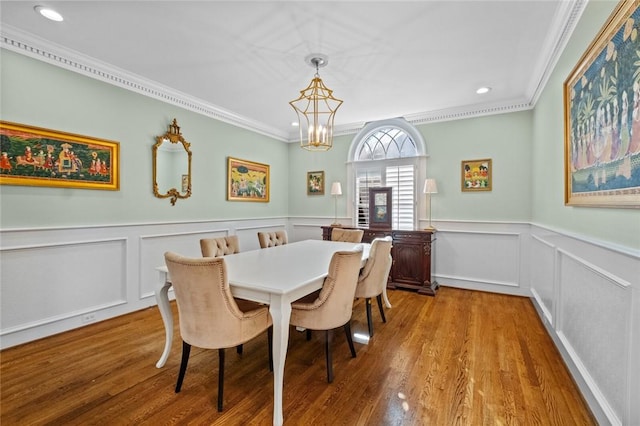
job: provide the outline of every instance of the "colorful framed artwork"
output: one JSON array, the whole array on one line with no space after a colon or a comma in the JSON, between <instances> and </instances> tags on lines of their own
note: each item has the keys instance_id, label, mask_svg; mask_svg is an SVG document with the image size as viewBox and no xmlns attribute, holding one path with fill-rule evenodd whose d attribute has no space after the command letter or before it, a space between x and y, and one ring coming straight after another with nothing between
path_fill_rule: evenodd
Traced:
<instances>
[{"instance_id":1,"label":"colorful framed artwork","mask_svg":"<svg viewBox=\"0 0 640 426\"><path fill-rule=\"evenodd\" d=\"M640 10L637 2L621 2L572 71L564 83L564 163L565 205L574 206L640 208L640 61L637 53L640 49Z\"/></svg>"},{"instance_id":2,"label":"colorful framed artwork","mask_svg":"<svg viewBox=\"0 0 640 426\"><path fill-rule=\"evenodd\" d=\"M369 228L376 229L392 229L392 187L376 187L369 189Z\"/></svg>"},{"instance_id":3,"label":"colorful framed artwork","mask_svg":"<svg viewBox=\"0 0 640 426\"><path fill-rule=\"evenodd\" d=\"M0 184L11 185L55 187L87 189L119 190L119 143L112 141L4 121L0 121Z\"/></svg>"},{"instance_id":4,"label":"colorful framed artwork","mask_svg":"<svg viewBox=\"0 0 640 426\"><path fill-rule=\"evenodd\" d=\"M492 159L481 159L479 160L465 160L461 162L461 189L463 192L490 191L492 190Z\"/></svg>"},{"instance_id":5,"label":"colorful framed artwork","mask_svg":"<svg viewBox=\"0 0 640 426\"><path fill-rule=\"evenodd\" d=\"M269 165L230 157L228 157L227 172L228 170L227 189L227 200L232 201L246 201L269 202L269 189L270 169Z\"/></svg>"},{"instance_id":6,"label":"colorful framed artwork","mask_svg":"<svg viewBox=\"0 0 640 426\"><path fill-rule=\"evenodd\" d=\"M325 191L325 182L324 171L313 171L311 172L307 172L307 195L324 195Z\"/></svg>"}]
</instances>

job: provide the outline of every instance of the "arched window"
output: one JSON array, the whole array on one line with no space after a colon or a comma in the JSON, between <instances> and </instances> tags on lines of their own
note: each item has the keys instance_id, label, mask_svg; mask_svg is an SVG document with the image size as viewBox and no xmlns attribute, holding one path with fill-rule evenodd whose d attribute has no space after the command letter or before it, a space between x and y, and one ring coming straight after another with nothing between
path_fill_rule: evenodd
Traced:
<instances>
[{"instance_id":1,"label":"arched window","mask_svg":"<svg viewBox=\"0 0 640 426\"><path fill-rule=\"evenodd\" d=\"M424 142L419 132L411 125L403 119L393 119L368 124L353 140L350 152L350 160L352 167L353 196L352 205L356 225L360 227L369 227L369 187L392 187L392 229L415 229L418 221L417 183L422 176L419 172L421 158L424 158Z\"/></svg>"}]
</instances>

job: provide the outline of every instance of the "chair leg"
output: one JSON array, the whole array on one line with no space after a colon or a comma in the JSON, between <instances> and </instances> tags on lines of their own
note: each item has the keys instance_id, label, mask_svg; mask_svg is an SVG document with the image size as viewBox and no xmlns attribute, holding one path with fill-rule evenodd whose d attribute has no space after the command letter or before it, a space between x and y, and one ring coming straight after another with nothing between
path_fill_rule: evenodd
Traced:
<instances>
[{"instance_id":1,"label":"chair leg","mask_svg":"<svg viewBox=\"0 0 640 426\"><path fill-rule=\"evenodd\" d=\"M272 326L267 329L268 347L269 355L268 353L269 359L269 369L272 373L273 371L273 326Z\"/></svg>"},{"instance_id":2,"label":"chair leg","mask_svg":"<svg viewBox=\"0 0 640 426\"><path fill-rule=\"evenodd\" d=\"M384 313L382 299L382 295L378 295L377 297L377 301L379 309L382 319L383 323L386 323L386 318Z\"/></svg>"},{"instance_id":3,"label":"chair leg","mask_svg":"<svg viewBox=\"0 0 640 426\"><path fill-rule=\"evenodd\" d=\"M326 330L325 333L326 337L325 348L326 354L327 376L328 383L333 383L332 357L331 340L332 340L333 330Z\"/></svg>"},{"instance_id":4,"label":"chair leg","mask_svg":"<svg viewBox=\"0 0 640 426\"><path fill-rule=\"evenodd\" d=\"M241 344L236 347L237 353L237 354L242 355L243 351L243 345Z\"/></svg>"},{"instance_id":5,"label":"chair leg","mask_svg":"<svg viewBox=\"0 0 640 426\"><path fill-rule=\"evenodd\" d=\"M218 397L217 406L218 412L223 412L223 395L224 373L225 351L224 347L218 350L219 354L219 364L218 387Z\"/></svg>"},{"instance_id":6,"label":"chair leg","mask_svg":"<svg viewBox=\"0 0 640 426\"><path fill-rule=\"evenodd\" d=\"M350 324L350 321L344 325L344 328L347 339L350 349L352 355L352 359L356 357L356 353L355 348L353 342Z\"/></svg>"},{"instance_id":7,"label":"chair leg","mask_svg":"<svg viewBox=\"0 0 640 426\"><path fill-rule=\"evenodd\" d=\"M374 332L373 329L372 315L371 308L371 298L366 298L365 300L367 319L368 325L369 337L373 337Z\"/></svg>"},{"instance_id":8,"label":"chair leg","mask_svg":"<svg viewBox=\"0 0 640 426\"><path fill-rule=\"evenodd\" d=\"M175 393L179 393L181 389L182 383L185 375L189 357L190 353L191 345L183 341L182 355L181 366L180 364L179 374L177 382L175 389Z\"/></svg>"}]
</instances>

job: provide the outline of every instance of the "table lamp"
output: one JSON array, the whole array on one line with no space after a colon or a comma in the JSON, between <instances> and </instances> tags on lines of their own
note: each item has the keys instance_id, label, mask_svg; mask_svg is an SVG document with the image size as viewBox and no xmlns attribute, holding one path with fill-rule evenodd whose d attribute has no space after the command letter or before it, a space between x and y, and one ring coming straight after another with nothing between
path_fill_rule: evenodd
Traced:
<instances>
[{"instance_id":1,"label":"table lamp","mask_svg":"<svg viewBox=\"0 0 640 426\"><path fill-rule=\"evenodd\" d=\"M335 197L335 212L334 223L332 223L332 226L341 226L341 225L337 220L337 199L339 195L342 195L341 183L339 182L333 182L331 188L330 194Z\"/></svg>"},{"instance_id":2,"label":"table lamp","mask_svg":"<svg viewBox=\"0 0 640 426\"><path fill-rule=\"evenodd\" d=\"M431 194L435 194L438 193L437 184L435 180L436 179L428 178L425 181L423 193L427 194L428 198L428 209L429 213L428 218L429 222L428 223L427 230L436 230L432 225L431 220Z\"/></svg>"}]
</instances>

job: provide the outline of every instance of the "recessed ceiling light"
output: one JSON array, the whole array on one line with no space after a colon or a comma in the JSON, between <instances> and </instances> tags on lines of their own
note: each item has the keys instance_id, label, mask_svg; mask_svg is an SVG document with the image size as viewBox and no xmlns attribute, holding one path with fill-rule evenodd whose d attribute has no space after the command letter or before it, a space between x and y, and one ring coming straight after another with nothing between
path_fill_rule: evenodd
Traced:
<instances>
[{"instance_id":1,"label":"recessed ceiling light","mask_svg":"<svg viewBox=\"0 0 640 426\"><path fill-rule=\"evenodd\" d=\"M298 125L300 124L296 121L297 122L291 122L291 126L296 127L300 126Z\"/></svg>"},{"instance_id":2,"label":"recessed ceiling light","mask_svg":"<svg viewBox=\"0 0 640 426\"><path fill-rule=\"evenodd\" d=\"M492 89L489 87L481 87L475 92L478 94L483 94L487 93Z\"/></svg>"},{"instance_id":3,"label":"recessed ceiling light","mask_svg":"<svg viewBox=\"0 0 640 426\"><path fill-rule=\"evenodd\" d=\"M61 14L50 8L48 8L44 6L39 5L34 7L34 10L46 18L53 21L59 22L63 21L63 18Z\"/></svg>"}]
</instances>

